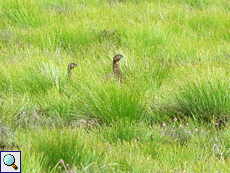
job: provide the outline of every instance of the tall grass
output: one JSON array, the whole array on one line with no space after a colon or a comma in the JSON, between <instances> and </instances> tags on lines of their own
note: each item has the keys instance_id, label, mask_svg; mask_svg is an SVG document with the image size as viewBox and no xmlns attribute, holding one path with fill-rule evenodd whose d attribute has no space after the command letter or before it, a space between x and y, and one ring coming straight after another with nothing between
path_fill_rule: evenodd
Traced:
<instances>
[{"instance_id":1,"label":"tall grass","mask_svg":"<svg viewBox=\"0 0 230 173\"><path fill-rule=\"evenodd\" d=\"M176 73L178 77L174 76L172 82L174 83L174 87L169 90L163 90L164 92L162 95L164 99L157 99L159 100L163 100L159 102L160 108L159 106L160 111L164 112L170 115L179 115L183 118L185 116L189 116L193 118L198 120L202 119L204 121L211 122L214 116L221 120L228 120L229 105L228 82L229 79L227 75L225 70L221 67L210 67L198 66L193 69L188 71L182 67L179 71L183 74L182 78Z\"/></svg>"},{"instance_id":2,"label":"tall grass","mask_svg":"<svg viewBox=\"0 0 230 173\"><path fill-rule=\"evenodd\" d=\"M144 107L146 103L144 103L143 95L139 92L134 89L123 86L119 83L117 81L111 82L106 83L98 81L94 81L82 86L71 89L70 90L71 97L76 101L76 104L80 112L86 115L90 113L93 116L100 119L106 123L111 123L114 121L120 122L120 119L126 118L130 121L135 120L140 121L144 113L145 107Z\"/></svg>"},{"instance_id":3,"label":"tall grass","mask_svg":"<svg viewBox=\"0 0 230 173\"><path fill-rule=\"evenodd\" d=\"M67 163L71 163L77 166L81 166L82 165L84 166L92 162L97 160L98 154L102 153L102 151L97 153L90 147L94 145L95 144L87 145L83 138L82 140L76 132L77 131L67 131L59 129L60 130L48 130L44 134L42 130L36 134L32 134L28 136L22 136L21 138L22 142L29 141L31 137L32 138L36 139L28 146L34 151L31 152L43 153L43 157L45 160L45 167L49 167L52 168L62 159ZM24 151L29 149L23 149Z\"/></svg>"},{"instance_id":4,"label":"tall grass","mask_svg":"<svg viewBox=\"0 0 230 173\"><path fill-rule=\"evenodd\" d=\"M23 156L23 171L28 172L79 172L161 172L187 171L192 172L229 172L229 142L228 138L229 102L229 39L230 34L229 29L230 4L228 0L163 0L151 1L127 0L123 1L117 0L80 0L76 1L70 0L1 0L0 5L0 130L1 137L0 144L1 149L8 145L11 149L22 150ZM112 73L112 58L117 52L125 56L120 62L124 82L123 86L114 79L104 80L103 76ZM74 62L79 65L74 69L71 78L67 79L67 64ZM60 164L60 159L64 160L65 164ZM9 139L4 143L7 134ZM178 121L171 121L177 117ZM226 128L219 129L220 125ZM10 129L7 132L1 129Z\"/></svg>"},{"instance_id":5,"label":"tall grass","mask_svg":"<svg viewBox=\"0 0 230 173\"><path fill-rule=\"evenodd\" d=\"M17 138L17 142L21 147L22 153L29 153L33 155L38 157L32 161L38 163L35 169L41 169L47 172L53 171L55 172L72 170L86 172L94 171L103 172L115 172L120 171L137 172L142 171L146 172L153 171L157 172L161 170L169 172L180 171L187 171L189 172L198 170L207 171L223 170L228 172L228 154L229 142L228 135L226 136L222 133L212 134L215 130L210 132L204 129L200 128L196 132L192 123L185 127L181 127L176 123L174 125L176 135L172 136L167 132L172 129L167 127L162 128L158 126L150 128L144 124L136 128L134 124L128 129L126 125L125 133L118 132L122 129L113 128L117 125L111 127L101 128L99 133L95 130L86 132L81 129L73 129L69 128L57 129L41 129L37 132L33 131L18 131ZM189 141L181 143L183 139L182 135L178 136L178 131L183 131L182 128L186 128L190 133L183 133L192 137L186 139ZM34 167L30 167L23 160L23 167L26 167L28 171L33 171ZM131 139L123 138L126 132L127 136L134 134L135 138ZM65 163L60 163L62 159ZM207 159L210 163L206 164ZM66 163L69 166L66 168ZM28 147L22 147L26 145ZM117 134L117 136L112 135Z\"/></svg>"}]
</instances>

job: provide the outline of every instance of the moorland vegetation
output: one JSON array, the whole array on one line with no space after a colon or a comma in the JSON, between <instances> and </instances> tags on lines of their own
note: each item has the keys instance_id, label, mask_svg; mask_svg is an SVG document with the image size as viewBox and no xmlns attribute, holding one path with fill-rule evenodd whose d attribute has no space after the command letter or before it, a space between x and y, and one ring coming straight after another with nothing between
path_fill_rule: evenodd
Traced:
<instances>
[{"instance_id":1,"label":"moorland vegetation","mask_svg":"<svg viewBox=\"0 0 230 173\"><path fill-rule=\"evenodd\" d=\"M230 172L230 129L228 124L230 116L229 64L230 60L230 0L224 0L111 0L0 0L0 146L1 150L20 150L22 154L22 172L34 173L43 172L188 172ZM112 72L113 58L117 53L124 56L119 64L122 72L122 84L114 78L105 82L103 76ZM79 65L70 71L72 76L68 78L67 66L72 62Z\"/></svg>"}]
</instances>

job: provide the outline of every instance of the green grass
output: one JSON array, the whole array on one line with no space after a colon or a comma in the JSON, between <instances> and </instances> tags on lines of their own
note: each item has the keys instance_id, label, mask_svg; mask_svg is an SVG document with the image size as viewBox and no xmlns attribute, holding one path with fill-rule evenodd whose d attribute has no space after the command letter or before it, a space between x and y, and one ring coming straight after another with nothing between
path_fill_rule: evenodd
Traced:
<instances>
[{"instance_id":1,"label":"green grass","mask_svg":"<svg viewBox=\"0 0 230 173\"><path fill-rule=\"evenodd\" d=\"M229 172L229 127L228 123L230 114L229 83L230 34L229 30L230 4L228 0L159 0L153 1L127 0L123 1L119 0L50 0L1 0L0 5L0 145L0 150L22 150L22 172L101 172L176 172L225 172ZM120 62L124 84L122 85L114 79L104 80L104 76L112 72L112 59L114 55L119 53L125 56ZM67 79L67 65L72 62L79 64L73 71L71 79ZM64 164L60 163L60 159L64 160Z\"/></svg>"},{"instance_id":2,"label":"green grass","mask_svg":"<svg viewBox=\"0 0 230 173\"><path fill-rule=\"evenodd\" d=\"M173 76L174 80L173 83L173 87L169 89L163 89L162 94L163 99L158 99L158 108L159 112L171 115L180 114L182 119L186 116L192 117L196 119L201 119L206 122L211 122L213 114L220 119L228 119L229 105L228 83L229 79L227 70L223 68L219 67L208 67L208 68L203 65L193 66L193 69L189 70L183 67L179 68L177 76Z\"/></svg>"}]
</instances>

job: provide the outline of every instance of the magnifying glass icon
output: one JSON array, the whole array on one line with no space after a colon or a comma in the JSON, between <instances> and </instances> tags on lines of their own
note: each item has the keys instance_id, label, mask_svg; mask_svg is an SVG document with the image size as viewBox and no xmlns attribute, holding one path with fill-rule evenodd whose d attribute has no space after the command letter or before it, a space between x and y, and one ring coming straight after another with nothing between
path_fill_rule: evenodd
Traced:
<instances>
[{"instance_id":1,"label":"magnifying glass icon","mask_svg":"<svg viewBox=\"0 0 230 173\"><path fill-rule=\"evenodd\" d=\"M18 168L15 164L15 159L13 155L9 154L8 154L4 156L3 160L4 164L8 166L12 166L16 171Z\"/></svg>"}]
</instances>

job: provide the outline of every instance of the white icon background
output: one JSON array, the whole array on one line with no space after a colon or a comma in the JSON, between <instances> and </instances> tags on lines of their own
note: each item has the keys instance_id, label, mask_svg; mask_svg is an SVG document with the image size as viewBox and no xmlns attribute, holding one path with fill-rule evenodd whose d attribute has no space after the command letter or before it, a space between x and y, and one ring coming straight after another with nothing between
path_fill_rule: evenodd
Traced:
<instances>
[{"instance_id":1,"label":"white icon background","mask_svg":"<svg viewBox=\"0 0 230 173\"><path fill-rule=\"evenodd\" d=\"M20 152L3 151L2 151L1 152L1 164L0 162L1 166L1 172L21 172L20 167L21 163L20 156ZM15 159L15 163L14 164L19 168L16 170L11 166L4 165L6 164L3 162L3 159L6 154L7 155L9 154L13 155Z\"/></svg>"}]
</instances>

